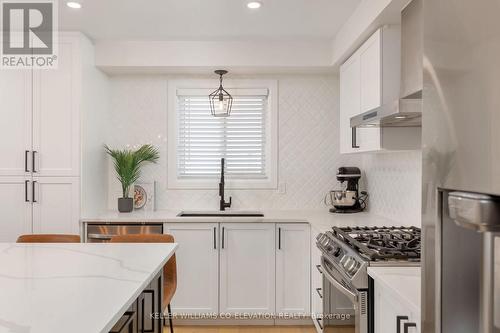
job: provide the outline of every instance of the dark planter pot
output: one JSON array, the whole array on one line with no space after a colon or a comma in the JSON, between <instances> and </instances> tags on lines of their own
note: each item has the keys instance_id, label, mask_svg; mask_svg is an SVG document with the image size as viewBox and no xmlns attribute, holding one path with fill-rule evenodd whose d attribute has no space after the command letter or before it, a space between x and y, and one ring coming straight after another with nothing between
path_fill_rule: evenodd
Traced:
<instances>
[{"instance_id":1,"label":"dark planter pot","mask_svg":"<svg viewBox=\"0 0 500 333\"><path fill-rule=\"evenodd\" d=\"M133 210L133 198L118 198L118 211L124 213L132 212Z\"/></svg>"}]
</instances>

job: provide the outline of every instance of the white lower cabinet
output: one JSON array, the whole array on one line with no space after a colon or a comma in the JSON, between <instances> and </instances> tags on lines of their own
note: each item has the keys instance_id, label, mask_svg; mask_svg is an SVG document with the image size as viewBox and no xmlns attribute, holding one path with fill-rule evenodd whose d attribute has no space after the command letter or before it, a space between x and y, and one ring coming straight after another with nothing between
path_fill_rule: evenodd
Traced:
<instances>
[{"instance_id":1,"label":"white lower cabinet","mask_svg":"<svg viewBox=\"0 0 500 333\"><path fill-rule=\"evenodd\" d=\"M406 306L391 289L385 287L375 281L375 298L374 302L375 314L375 333L420 333L420 318L418 313L416 313ZM404 325L407 323L408 327L405 331Z\"/></svg>"},{"instance_id":2,"label":"white lower cabinet","mask_svg":"<svg viewBox=\"0 0 500 333\"><path fill-rule=\"evenodd\" d=\"M74 221L78 221L80 216L80 202L79 197L80 193L79 182L79 178L75 177L38 177L33 179L31 186L33 213L33 233L60 233L79 234L79 225Z\"/></svg>"},{"instance_id":3,"label":"white lower cabinet","mask_svg":"<svg viewBox=\"0 0 500 333\"><path fill-rule=\"evenodd\" d=\"M305 315L310 313L310 228L308 224L298 224L276 224L276 241L277 245L276 256L276 313L280 314L301 314Z\"/></svg>"},{"instance_id":4,"label":"white lower cabinet","mask_svg":"<svg viewBox=\"0 0 500 333\"><path fill-rule=\"evenodd\" d=\"M271 223L221 223L220 276L220 313L275 313L275 224Z\"/></svg>"},{"instance_id":5,"label":"white lower cabinet","mask_svg":"<svg viewBox=\"0 0 500 333\"><path fill-rule=\"evenodd\" d=\"M20 176L18 177L0 177L0 199L2 210L2 217L0 220L0 242L15 242L18 236L22 234L27 234L31 233L32 225L32 206L29 200L27 191L30 184L25 179L25 177Z\"/></svg>"},{"instance_id":6,"label":"white lower cabinet","mask_svg":"<svg viewBox=\"0 0 500 333\"><path fill-rule=\"evenodd\" d=\"M310 228L308 224L244 223L166 223L164 232L172 234L179 247L176 253L178 286L172 302L172 311L177 314L245 314L310 314L311 308L310 289L311 285L310 266Z\"/></svg>"},{"instance_id":7,"label":"white lower cabinet","mask_svg":"<svg viewBox=\"0 0 500 333\"><path fill-rule=\"evenodd\" d=\"M182 314L218 313L219 279L219 267L218 236L219 230L218 223L174 223L166 225L166 233L172 234L175 240L179 245L176 255L177 269L177 290L172 301L172 309L174 313Z\"/></svg>"}]
</instances>

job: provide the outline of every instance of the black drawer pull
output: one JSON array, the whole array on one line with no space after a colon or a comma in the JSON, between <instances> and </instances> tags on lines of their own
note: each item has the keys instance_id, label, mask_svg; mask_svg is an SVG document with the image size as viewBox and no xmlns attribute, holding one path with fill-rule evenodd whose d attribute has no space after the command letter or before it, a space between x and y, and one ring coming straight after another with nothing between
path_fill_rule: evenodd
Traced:
<instances>
[{"instance_id":1,"label":"black drawer pull","mask_svg":"<svg viewBox=\"0 0 500 333\"><path fill-rule=\"evenodd\" d=\"M35 188L37 181L33 181L32 184L32 202L35 203L37 202L35 194Z\"/></svg>"},{"instance_id":2,"label":"black drawer pull","mask_svg":"<svg viewBox=\"0 0 500 333\"><path fill-rule=\"evenodd\" d=\"M36 170L36 157L37 151L32 151L32 172L34 173L38 172Z\"/></svg>"},{"instance_id":3,"label":"black drawer pull","mask_svg":"<svg viewBox=\"0 0 500 333\"><path fill-rule=\"evenodd\" d=\"M281 250L281 228L278 228L278 249Z\"/></svg>"},{"instance_id":4,"label":"black drawer pull","mask_svg":"<svg viewBox=\"0 0 500 333\"><path fill-rule=\"evenodd\" d=\"M142 315L143 317L142 322L143 326L141 332L155 332L156 320L152 319L151 320L151 329L149 330L145 328L145 320L146 318L150 318L150 316L145 314L145 303L144 298L146 297L143 297L141 307L142 305ZM143 294L150 294L151 296L151 309L153 312L156 311L155 306L155 290L153 289L147 289L143 291Z\"/></svg>"},{"instance_id":5,"label":"black drawer pull","mask_svg":"<svg viewBox=\"0 0 500 333\"><path fill-rule=\"evenodd\" d=\"M134 318L135 312L131 311L128 311L124 313L123 317L128 317L128 318L123 324L121 327L115 330L114 327L110 333L118 333L125 332L122 330L126 327L129 327L132 322Z\"/></svg>"},{"instance_id":6,"label":"black drawer pull","mask_svg":"<svg viewBox=\"0 0 500 333\"><path fill-rule=\"evenodd\" d=\"M417 327L416 323L404 323L404 333L408 333L408 329L411 327L415 327L415 328Z\"/></svg>"},{"instance_id":7,"label":"black drawer pull","mask_svg":"<svg viewBox=\"0 0 500 333\"><path fill-rule=\"evenodd\" d=\"M352 148L360 148L359 144L358 146L357 143L357 134L356 129L357 131L356 127L352 127L352 139L351 137L352 144Z\"/></svg>"},{"instance_id":8,"label":"black drawer pull","mask_svg":"<svg viewBox=\"0 0 500 333\"><path fill-rule=\"evenodd\" d=\"M214 227L213 230L213 243L214 249L217 249L216 244L216 238L217 240L216 235L216 229L218 228Z\"/></svg>"},{"instance_id":9,"label":"black drawer pull","mask_svg":"<svg viewBox=\"0 0 500 333\"><path fill-rule=\"evenodd\" d=\"M28 168L28 158L29 152L27 149L25 152L25 172L30 172L30 170Z\"/></svg>"},{"instance_id":10,"label":"black drawer pull","mask_svg":"<svg viewBox=\"0 0 500 333\"><path fill-rule=\"evenodd\" d=\"M409 316L397 316L396 319L396 325L397 323L396 331L397 333L401 333L401 321L410 319L407 317Z\"/></svg>"},{"instance_id":11,"label":"black drawer pull","mask_svg":"<svg viewBox=\"0 0 500 333\"><path fill-rule=\"evenodd\" d=\"M323 298L323 295L321 294L322 288L316 288L316 291L321 299Z\"/></svg>"},{"instance_id":12,"label":"black drawer pull","mask_svg":"<svg viewBox=\"0 0 500 333\"><path fill-rule=\"evenodd\" d=\"M30 202L30 201L28 197L28 185L30 181L29 180L25 180L25 202Z\"/></svg>"},{"instance_id":13,"label":"black drawer pull","mask_svg":"<svg viewBox=\"0 0 500 333\"><path fill-rule=\"evenodd\" d=\"M323 330L323 325L320 323L321 319L320 318L316 318L316 321L321 330Z\"/></svg>"}]
</instances>

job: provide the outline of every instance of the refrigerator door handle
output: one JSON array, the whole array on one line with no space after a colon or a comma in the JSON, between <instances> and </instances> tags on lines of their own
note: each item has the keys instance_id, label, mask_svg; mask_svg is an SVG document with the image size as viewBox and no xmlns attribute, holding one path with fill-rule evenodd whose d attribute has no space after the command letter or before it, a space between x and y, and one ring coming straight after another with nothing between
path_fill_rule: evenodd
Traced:
<instances>
[{"instance_id":1,"label":"refrigerator door handle","mask_svg":"<svg viewBox=\"0 0 500 333\"><path fill-rule=\"evenodd\" d=\"M454 220L456 224L462 227L482 232L489 232L500 231L500 197L484 194L469 192L450 192L448 198L449 214L450 218Z\"/></svg>"}]
</instances>

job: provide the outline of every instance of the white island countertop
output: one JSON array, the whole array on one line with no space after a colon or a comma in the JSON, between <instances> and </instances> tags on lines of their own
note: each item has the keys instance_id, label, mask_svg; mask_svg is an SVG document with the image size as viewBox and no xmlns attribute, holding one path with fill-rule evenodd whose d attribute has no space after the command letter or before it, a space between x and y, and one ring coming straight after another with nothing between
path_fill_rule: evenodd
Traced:
<instances>
[{"instance_id":1,"label":"white island countertop","mask_svg":"<svg viewBox=\"0 0 500 333\"><path fill-rule=\"evenodd\" d=\"M161 269L177 248L177 244L48 244L35 243L30 244L0 243L0 333L51 333L58 332L89 333L108 332Z\"/></svg>"},{"instance_id":2,"label":"white island countertop","mask_svg":"<svg viewBox=\"0 0 500 333\"><path fill-rule=\"evenodd\" d=\"M385 288L392 291L399 299L403 303L407 305L413 312L420 314L421 286L421 267L368 267L368 273L375 281L379 283Z\"/></svg>"},{"instance_id":3,"label":"white island countertop","mask_svg":"<svg viewBox=\"0 0 500 333\"><path fill-rule=\"evenodd\" d=\"M94 216L86 216L81 219L81 223L180 223L198 223L202 222L213 223L221 222L226 223L236 222L263 223L310 223L317 231L322 232L329 230L332 226L398 226L404 224L366 212L349 214L330 213L326 207L323 209L301 210L261 210L265 217L181 217L177 216L181 209L175 210L141 211L136 211L129 213L121 213L114 211L106 211Z\"/></svg>"}]
</instances>

